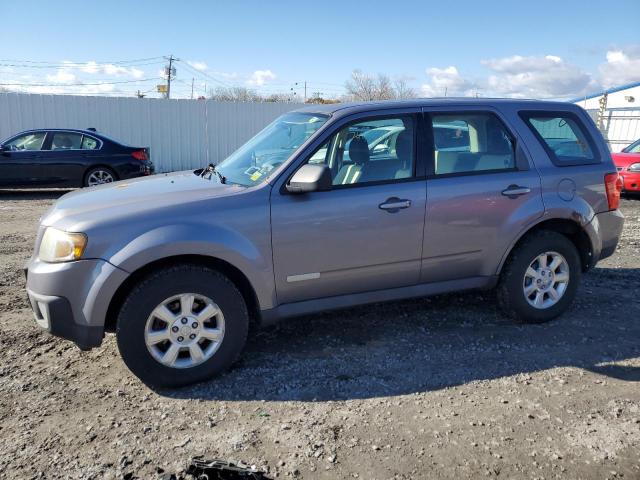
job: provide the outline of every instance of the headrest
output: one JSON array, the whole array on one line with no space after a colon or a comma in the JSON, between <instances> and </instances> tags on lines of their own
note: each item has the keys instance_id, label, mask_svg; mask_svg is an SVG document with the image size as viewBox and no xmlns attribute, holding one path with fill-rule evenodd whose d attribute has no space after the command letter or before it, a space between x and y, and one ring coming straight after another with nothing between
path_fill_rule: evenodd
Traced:
<instances>
[{"instance_id":1,"label":"headrest","mask_svg":"<svg viewBox=\"0 0 640 480\"><path fill-rule=\"evenodd\" d=\"M368 162L370 158L369 149L368 143L366 139L360 136L355 136L351 141L349 147L349 156L350 160L356 164L362 165Z\"/></svg>"},{"instance_id":2,"label":"headrest","mask_svg":"<svg viewBox=\"0 0 640 480\"><path fill-rule=\"evenodd\" d=\"M396 141L396 154L399 160L404 164L405 164L411 161L412 153L412 137L411 132L405 129L398 134Z\"/></svg>"}]
</instances>

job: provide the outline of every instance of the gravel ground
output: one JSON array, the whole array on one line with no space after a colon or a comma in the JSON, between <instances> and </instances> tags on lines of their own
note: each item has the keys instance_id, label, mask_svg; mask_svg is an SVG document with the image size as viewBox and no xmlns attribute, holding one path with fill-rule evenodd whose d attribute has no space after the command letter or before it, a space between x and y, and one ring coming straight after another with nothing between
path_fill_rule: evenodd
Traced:
<instances>
[{"instance_id":1,"label":"gravel ground","mask_svg":"<svg viewBox=\"0 0 640 480\"><path fill-rule=\"evenodd\" d=\"M178 391L151 391L128 372L118 355L113 336L109 336L101 347L86 353L38 330L25 299L22 266L31 253L37 219L60 193L3 192L0 201L0 478L155 478L159 471L179 472L194 455L243 461L269 472L270 477L387 479L392 478L640 478L640 204L637 198L621 202L627 221L618 252L586 276L575 305L569 313L547 325L521 326L499 316L491 293L471 293L405 301L299 318L253 335L241 361L226 376Z\"/></svg>"}]
</instances>

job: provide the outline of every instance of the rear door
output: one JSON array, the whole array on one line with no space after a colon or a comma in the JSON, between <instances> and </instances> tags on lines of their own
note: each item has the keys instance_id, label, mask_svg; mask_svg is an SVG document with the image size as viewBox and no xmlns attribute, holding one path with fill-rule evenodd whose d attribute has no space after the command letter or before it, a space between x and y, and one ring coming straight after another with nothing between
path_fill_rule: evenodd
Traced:
<instances>
[{"instance_id":1,"label":"rear door","mask_svg":"<svg viewBox=\"0 0 640 480\"><path fill-rule=\"evenodd\" d=\"M80 186L82 181L82 176L84 172L84 165L88 163L85 155L86 151L82 150L83 138L84 137L82 133L70 131L60 131L56 130L48 133L50 138L42 155L41 162L41 170L47 184L54 186L66 187L67 186Z\"/></svg>"},{"instance_id":2,"label":"rear door","mask_svg":"<svg viewBox=\"0 0 640 480\"><path fill-rule=\"evenodd\" d=\"M425 109L425 121L430 128L433 156L428 166L427 189L427 207L421 278L422 282L433 282L494 275L503 256L515 238L529 225L544 213L539 176L531 164L518 136L509 128L499 112L485 108L471 108L463 110L452 108Z\"/></svg>"},{"instance_id":3,"label":"rear door","mask_svg":"<svg viewBox=\"0 0 640 480\"><path fill-rule=\"evenodd\" d=\"M426 189L416 144L419 109L414 111L387 115L383 117L362 117L337 126L326 141L303 159L303 163L324 163L332 169L333 186L330 191L295 194L287 193L283 185L293 172L286 176L282 184L276 184L271 196L272 240L274 268L278 302L282 303L412 285L419 282ZM383 154L366 140L365 132L376 128L396 128L404 132L401 140Z\"/></svg>"},{"instance_id":4,"label":"rear door","mask_svg":"<svg viewBox=\"0 0 640 480\"><path fill-rule=\"evenodd\" d=\"M46 132L42 131L37 131L19 135L3 143L11 149L0 153L0 185L5 186L34 186L39 184L41 172L38 167L43 151L46 139Z\"/></svg>"}]
</instances>

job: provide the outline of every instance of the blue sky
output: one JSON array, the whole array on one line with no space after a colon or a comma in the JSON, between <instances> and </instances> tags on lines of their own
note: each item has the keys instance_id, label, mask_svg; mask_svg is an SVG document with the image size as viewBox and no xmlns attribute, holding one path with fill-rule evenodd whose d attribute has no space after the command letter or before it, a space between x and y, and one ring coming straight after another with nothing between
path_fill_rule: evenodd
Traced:
<instances>
[{"instance_id":1,"label":"blue sky","mask_svg":"<svg viewBox=\"0 0 640 480\"><path fill-rule=\"evenodd\" d=\"M218 85L239 85L252 87L262 93L287 92L298 82L308 81L308 93L319 91L330 97L342 94L344 83L355 68L371 74L384 73L395 79L403 78L420 94L533 96L543 98L571 97L617 84L640 80L640 1L482 1L330 1L316 2L286 1L185 1L180 3L159 1L108 1L104 2L3 0L0 4L0 83L11 89L39 92L129 94L138 89L149 90L161 82L162 56L172 53L183 61L176 64L178 81L174 85L174 97L190 96L191 79L195 77L196 93Z\"/></svg>"}]
</instances>

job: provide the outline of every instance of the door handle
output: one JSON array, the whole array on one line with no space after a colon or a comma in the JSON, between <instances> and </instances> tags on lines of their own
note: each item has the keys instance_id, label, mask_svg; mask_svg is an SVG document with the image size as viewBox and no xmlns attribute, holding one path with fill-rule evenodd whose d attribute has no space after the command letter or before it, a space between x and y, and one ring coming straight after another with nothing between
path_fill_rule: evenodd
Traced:
<instances>
[{"instance_id":1,"label":"door handle","mask_svg":"<svg viewBox=\"0 0 640 480\"><path fill-rule=\"evenodd\" d=\"M390 213L395 213L401 209L409 208L411 205L411 201L407 199L402 199L395 197L391 197L386 200L383 203L379 204L379 208L386 211Z\"/></svg>"},{"instance_id":2,"label":"door handle","mask_svg":"<svg viewBox=\"0 0 640 480\"><path fill-rule=\"evenodd\" d=\"M513 184L511 185L501 192L503 195L513 199L519 196L527 194L531 192L530 188Z\"/></svg>"}]
</instances>

